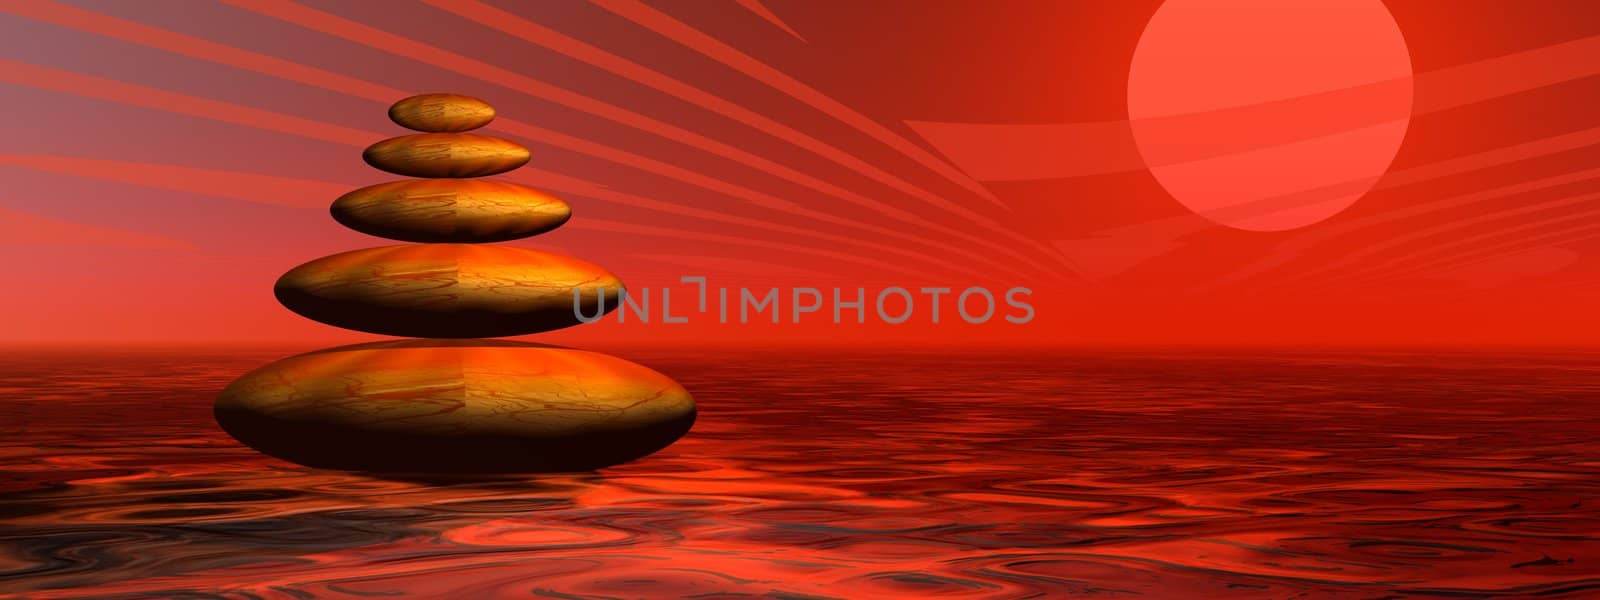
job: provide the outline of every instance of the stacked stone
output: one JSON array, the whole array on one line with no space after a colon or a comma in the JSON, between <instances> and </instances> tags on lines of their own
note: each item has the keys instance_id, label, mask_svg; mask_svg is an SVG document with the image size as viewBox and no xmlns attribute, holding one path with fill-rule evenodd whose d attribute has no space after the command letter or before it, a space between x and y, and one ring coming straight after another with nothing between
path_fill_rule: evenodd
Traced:
<instances>
[{"instance_id":1,"label":"stacked stone","mask_svg":"<svg viewBox=\"0 0 1600 600\"><path fill-rule=\"evenodd\" d=\"M543 332L579 324L578 315L599 315L616 308L623 286L615 276L600 267L569 257L494 243L550 232L570 219L570 208L561 200L517 184L472 178L508 172L529 162L528 149L507 140L467 132L490 123L496 112L481 100L453 94L428 94L399 100L388 112L394 123L421 132L380 141L363 152L367 164L388 172L417 178L377 184L350 192L333 202L331 213L339 223L366 234L413 243L356 250L317 259L290 270L277 281L275 296L288 309L322 323L362 332L422 338L333 348L287 358L240 377L219 394L215 414L220 425L237 440L272 456L314 467L398 473L499 473L588 470L630 461L666 447L689 430L695 415L693 400L683 388L665 376L637 364L593 352L486 338Z\"/></svg>"}]
</instances>

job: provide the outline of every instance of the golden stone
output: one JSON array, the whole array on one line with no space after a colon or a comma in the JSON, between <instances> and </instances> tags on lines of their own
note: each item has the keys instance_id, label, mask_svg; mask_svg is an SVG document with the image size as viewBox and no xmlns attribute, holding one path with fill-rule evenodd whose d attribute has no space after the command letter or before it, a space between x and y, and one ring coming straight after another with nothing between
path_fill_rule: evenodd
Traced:
<instances>
[{"instance_id":1,"label":"golden stone","mask_svg":"<svg viewBox=\"0 0 1600 600\"><path fill-rule=\"evenodd\" d=\"M383 472L488 473L591 470L632 460L666 447L689 430L695 418L694 400L683 388L664 375L628 361L592 352L499 340L410 340L337 347L283 359L240 377L219 394L215 407L216 420L231 436L269 455L313 467Z\"/></svg>"},{"instance_id":2,"label":"golden stone","mask_svg":"<svg viewBox=\"0 0 1600 600\"><path fill-rule=\"evenodd\" d=\"M485 126L495 118L495 110L487 103L476 98L455 94L423 94L402 99L390 107L388 114L392 121L404 127L418 131L439 133L468 131Z\"/></svg>"},{"instance_id":3,"label":"golden stone","mask_svg":"<svg viewBox=\"0 0 1600 600\"><path fill-rule=\"evenodd\" d=\"M491 180L418 179L383 183L355 190L337 199L330 210L335 220L352 229L375 236L405 241L432 243L447 242L478 243L514 240L553 230L570 219L570 207L561 200L539 191L519 185Z\"/></svg>"},{"instance_id":4,"label":"golden stone","mask_svg":"<svg viewBox=\"0 0 1600 600\"><path fill-rule=\"evenodd\" d=\"M574 258L518 247L466 244L391 245L352 251L316 259L292 269L279 279L274 290L281 304L304 317L339 327L384 335L439 338L470 338L521 335L558 329L581 323L576 314L593 317L616 308L623 285L615 276L600 267Z\"/></svg>"},{"instance_id":5,"label":"golden stone","mask_svg":"<svg viewBox=\"0 0 1600 600\"><path fill-rule=\"evenodd\" d=\"M590 352L500 340L468 339L530 334L563 328L600 317L622 304L623 284L605 269L578 259L522 248L488 244L534 235L562 226L572 212L566 202L529 188L499 181L463 179L511 171L530 160L527 148L501 138L465 133L494 119L494 109L480 100L452 94L429 94L402 99L390 108L390 118L402 126L426 132L379 141L362 153L367 163L390 173L423 178L372 185L343 195L329 207L333 218L350 228L376 236L421 243L354 250L313 260L284 273L274 288L278 301L298 314L329 325L376 334L428 338L339 347L286 358L240 377L219 394L215 407L216 420L232 437L266 454L311 467L422 475L570 471L602 468L642 457L669 445L690 430L696 415L690 394L667 377L630 362Z\"/></svg>"},{"instance_id":6,"label":"golden stone","mask_svg":"<svg viewBox=\"0 0 1600 600\"><path fill-rule=\"evenodd\" d=\"M390 138L371 145L363 153L364 160L373 167L404 176L438 178L476 177L498 174L523 166L530 158L527 148L504 139L483 135L459 133L422 133Z\"/></svg>"}]
</instances>

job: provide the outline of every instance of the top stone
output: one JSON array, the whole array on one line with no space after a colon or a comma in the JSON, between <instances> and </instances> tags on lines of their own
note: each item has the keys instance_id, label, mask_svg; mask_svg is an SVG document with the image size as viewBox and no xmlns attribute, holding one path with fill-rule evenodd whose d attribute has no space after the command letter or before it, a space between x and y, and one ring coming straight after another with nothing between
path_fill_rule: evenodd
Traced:
<instances>
[{"instance_id":1,"label":"top stone","mask_svg":"<svg viewBox=\"0 0 1600 600\"><path fill-rule=\"evenodd\" d=\"M448 133L468 131L482 127L495 118L495 110L484 101L463 95L441 93L417 95L400 100L390 107L388 114L392 121L404 127L418 131L434 133Z\"/></svg>"}]
</instances>

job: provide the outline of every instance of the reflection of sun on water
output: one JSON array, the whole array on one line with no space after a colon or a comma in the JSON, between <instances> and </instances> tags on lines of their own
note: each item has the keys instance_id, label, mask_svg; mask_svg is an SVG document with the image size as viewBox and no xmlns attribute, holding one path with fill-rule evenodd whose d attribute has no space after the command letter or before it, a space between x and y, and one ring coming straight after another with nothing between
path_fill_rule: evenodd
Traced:
<instances>
[{"instance_id":1,"label":"reflection of sun on water","mask_svg":"<svg viewBox=\"0 0 1600 600\"><path fill-rule=\"evenodd\" d=\"M1271 0L1167 0L1152 17L1135 50L1128 83L1129 119L1139 150L1157 181L1180 203L1208 219L1236 228L1265 231L1292 229L1320 222L1347 208L1370 189L1393 161L1408 128L1413 97L1409 51L1396 23L1380 0L1321 0L1294 2Z\"/></svg>"}]
</instances>

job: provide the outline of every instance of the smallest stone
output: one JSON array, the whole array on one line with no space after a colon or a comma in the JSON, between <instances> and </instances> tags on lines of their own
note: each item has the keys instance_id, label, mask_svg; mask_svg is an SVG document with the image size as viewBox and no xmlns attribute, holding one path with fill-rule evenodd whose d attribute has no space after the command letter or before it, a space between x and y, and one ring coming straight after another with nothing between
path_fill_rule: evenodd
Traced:
<instances>
[{"instance_id":1,"label":"smallest stone","mask_svg":"<svg viewBox=\"0 0 1600 600\"><path fill-rule=\"evenodd\" d=\"M494 108L480 99L462 95L441 93L417 95L400 100L391 106L388 113L392 121L404 127L418 131L434 133L462 132L480 128L492 121L495 116Z\"/></svg>"}]
</instances>

